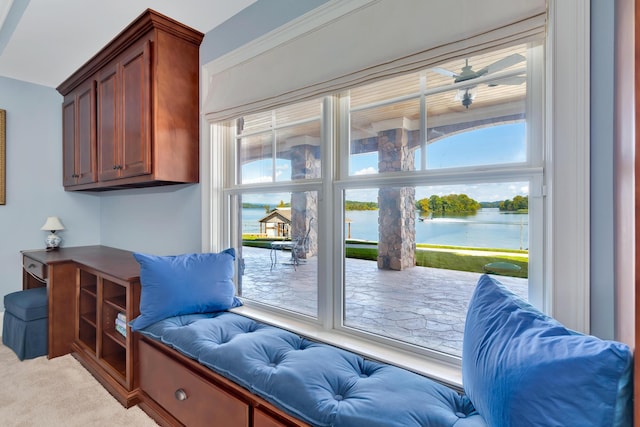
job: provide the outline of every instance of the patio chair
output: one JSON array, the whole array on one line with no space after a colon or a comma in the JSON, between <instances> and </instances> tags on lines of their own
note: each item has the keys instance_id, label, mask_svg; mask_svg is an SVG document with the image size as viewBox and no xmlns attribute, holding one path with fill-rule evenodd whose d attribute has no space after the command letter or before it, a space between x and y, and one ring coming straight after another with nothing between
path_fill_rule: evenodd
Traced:
<instances>
[{"instance_id":1,"label":"patio chair","mask_svg":"<svg viewBox=\"0 0 640 427\"><path fill-rule=\"evenodd\" d=\"M309 236L311 229L311 225L314 218L310 218L305 235L301 238L293 239L291 246L291 257L290 264L294 266L294 270L301 262L305 262L306 260L300 257L300 253L305 254L305 259L308 251L309 243Z\"/></svg>"}]
</instances>

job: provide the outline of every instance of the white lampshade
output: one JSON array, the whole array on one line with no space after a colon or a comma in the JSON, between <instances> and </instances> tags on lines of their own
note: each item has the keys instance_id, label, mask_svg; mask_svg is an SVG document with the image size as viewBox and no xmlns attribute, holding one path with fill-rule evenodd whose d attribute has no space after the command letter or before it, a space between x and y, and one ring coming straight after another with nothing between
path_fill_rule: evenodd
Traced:
<instances>
[{"instance_id":1,"label":"white lampshade","mask_svg":"<svg viewBox=\"0 0 640 427\"><path fill-rule=\"evenodd\" d=\"M64 230L64 227L59 218L54 216L49 216L51 217L47 217L45 224L41 227L41 230L52 231L60 230Z\"/></svg>"}]
</instances>

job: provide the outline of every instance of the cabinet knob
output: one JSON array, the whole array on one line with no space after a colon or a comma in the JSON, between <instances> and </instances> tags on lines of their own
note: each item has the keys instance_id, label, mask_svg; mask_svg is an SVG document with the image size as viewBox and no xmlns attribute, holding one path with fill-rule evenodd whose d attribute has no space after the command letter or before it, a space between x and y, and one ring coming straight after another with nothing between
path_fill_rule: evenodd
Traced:
<instances>
[{"instance_id":1,"label":"cabinet knob","mask_svg":"<svg viewBox=\"0 0 640 427\"><path fill-rule=\"evenodd\" d=\"M115 164L113 167L114 170L117 170L118 168L117 164L116 166Z\"/></svg>"},{"instance_id":2,"label":"cabinet knob","mask_svg":"<svg viewBox=\"0 0 640 427\"><path fill-rule=\"evenodd\" d=\"M187 394L184 390L180 388L181 389L177 389L174 394L175 398L179 401L183 401L187 399L188 398Z\"/></svg>"}]
</instances>

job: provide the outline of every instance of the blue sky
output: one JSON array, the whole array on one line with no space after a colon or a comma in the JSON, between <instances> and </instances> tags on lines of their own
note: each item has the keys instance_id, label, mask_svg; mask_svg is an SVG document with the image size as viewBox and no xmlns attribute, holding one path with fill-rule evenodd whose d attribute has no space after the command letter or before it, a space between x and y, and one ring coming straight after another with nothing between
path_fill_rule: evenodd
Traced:
<instances>
[{"instance_id":1,"label":"blue sky","mask_svg":"<svg viewBox=\"0 0 640 427\"><path fill-rule=\"evenodd\" d=\"M521 122L478 129L472 132L462 133L445 138L432 143L428 146L427 153L428 169L433 169L514 162L526 162L526 151L525 124ZM352 156L350 166L353 175L359 175L369 173L377 173L377 153ZM416 156L420 155L418 150Z\"/></svg>"},{"instance_id":2,"label":"blue sky","mask_svg":"<svg viewBox=\"0 0 640 427\"><path fill-rule=\"evenodd\" d=\"M492 126L454 135L429 144L427 151L428 169L432 169L497 164L526 161L526 131L524 121L500 126ZM521 182L512 182L508 183L471 184L429 187L417 187L416 198L420 199L434 194L441 195L463 193L478 201L496 201L510 199L517 195L528 195L528 184ZM373 174L377 173L377 153L371 153L351 156L349 168L352 175ZM244 182L271 182L271 160L246 164L243 168ZM377 190L365 190L350 191L347 198L351 200L366 201L375 201L377 197ZM276 180L285 181L290 179L289 161L279 160L276 164ZM272 198L279 202L283 195L271 195L266 194L257 196L261 199L254 202L271 203ZM415 167L419 167L418 159Z\"/></svg>"}]
</instances>

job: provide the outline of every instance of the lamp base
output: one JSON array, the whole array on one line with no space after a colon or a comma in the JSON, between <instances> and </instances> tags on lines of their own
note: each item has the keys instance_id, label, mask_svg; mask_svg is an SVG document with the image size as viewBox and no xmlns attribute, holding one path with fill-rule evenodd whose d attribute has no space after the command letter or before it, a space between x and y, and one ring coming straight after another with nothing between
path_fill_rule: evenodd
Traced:
<instances>
[{"instance_id":1,"label":"lamp base","mask_svg":"<svg viewBox=\"0 0 640 427\"><path fill-rule=\"evenodd\" d=\"M47 250L51 250L56 249L58 248L62 240L60 237L53 233L50 233L45 240L45 242Z\"/></svg>"}]
</instances>

